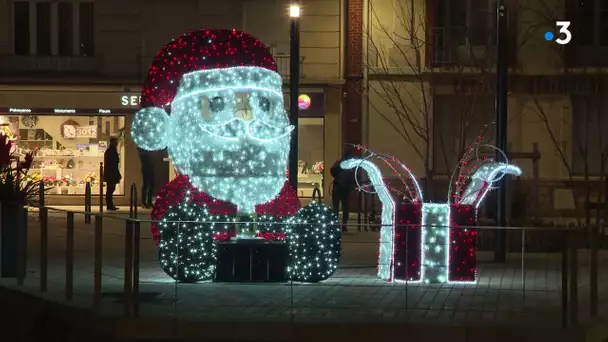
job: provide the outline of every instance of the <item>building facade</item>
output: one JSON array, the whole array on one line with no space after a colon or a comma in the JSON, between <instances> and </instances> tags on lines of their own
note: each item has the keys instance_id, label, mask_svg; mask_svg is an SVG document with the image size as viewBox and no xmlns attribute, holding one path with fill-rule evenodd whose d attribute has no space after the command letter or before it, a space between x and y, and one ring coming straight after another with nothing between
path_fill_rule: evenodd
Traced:
<instances>
[{"instance_id":1,"label":"building facade","mask_svg":"<svg viewBox=\"0 0 608 342\"><path fill-rule=\"evenodd\" d=\"M196 0L177 0L89 1L85 0L43 1L0 0L0 13L7 13L8 19L0 23L0 111L3 127L11 131L19 147L24 151L36 149L35 172L56 185L46 198L50 204L82 204L85 180L97 180L104 150L110 136L119 136L123 181L117 191L119 203L128 203L130 184L141 184L140 166L136 148L129 134L132 118L139 105L139 89L156 52L172 39L187 31L202 28L234 28L250 33L272 49L285 82L286 106L289 98L289 0L232 0L226 1ZM341 0L312 0L302 4L300 23L301 35L301 96L306 105L300 110L299 153L301 167L299 195L308 198L316 185L326 194L329 184L328 167L320 174L309 171L316 162L333 163L341 154L341 126L343 70L341 59L344 38L342 34L344 8ZM158 154L158 186L169 180L171 166ZM94 193L100 191L94 186Z\"/></svg>"},{"instance_id":2,"label":"building facade","mask_svg":"<svg viewBox=\"0 0 608 342\"><path fill-rule=\"evenodd\" d=\"M366 0L364 8L364 23L361 33L364 38L364 61L365 89L363 131L364 141L375 150L392 153L411 167L416 175L447 181L463 152L486 128L487 142L492 143L495 128L491 125L494 119L496 40L496 0ZM608 110L605 104L606 79L604 75L608 16L605 1L550 0L546 1L508 1L509 68L508 139L512 161L524 170L524 180L534 180L547 185L533 196L549 209L570 208L580 194L575 189L577 183L585 179L602 180L608 154L608 141L602 136L608 124ZM559 33L558 21L568 21L572 40L566 45L556 44L555 39L566 36ZM601 193L594 192L591 197L602 197ZM530 158L539 151L540 159ZM547 39L546 31L553 33Z\"/></svg>"}]
</instances>

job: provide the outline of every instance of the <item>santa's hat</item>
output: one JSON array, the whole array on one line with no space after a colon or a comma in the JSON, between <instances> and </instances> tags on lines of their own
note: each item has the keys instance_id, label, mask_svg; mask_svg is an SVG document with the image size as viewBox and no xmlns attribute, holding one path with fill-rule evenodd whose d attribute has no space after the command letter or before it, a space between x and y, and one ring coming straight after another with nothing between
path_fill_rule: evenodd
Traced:
<instances>
[{"instance_id":1,"label":"santa's hat","mask_svg":"<svg viewBox=\"0 0 608 342\"><path fill-rule=\"evenodd\" d=\"M156 107L165 108L171 103L179 91L180 81L186 75L196 75L198 71L240 67L257 67L276 72L277 68L275 59L265 45L251 35L237 30L215 29L202 29L187 33L171 41L160 50L151 64L144 84L142 88L140 106L144 108ZM207 76L204 80L207 84L214 81ZM200 79L192 77L192 87Z\"/></svg>"},{"instance_id":2,"label":"santa's hat","mask_svg":"<svg viewBox=\"0 0 608 342\"><path fill-rule=\"evenodd\" d=\"M247 88L270 91L282 97L282 78L277 72L276 61L266 46L249 34L235 30L220 29L216 30L202 29L187 33L171 41L160 50L151 64L141 93L140 108L132 124L131 133L137 146L146 150L161 150L167 146L165 137L168 133L168 114L170 114L170 105L181 99L214 89L237 88Z\"/></svg>"}]
</instances>

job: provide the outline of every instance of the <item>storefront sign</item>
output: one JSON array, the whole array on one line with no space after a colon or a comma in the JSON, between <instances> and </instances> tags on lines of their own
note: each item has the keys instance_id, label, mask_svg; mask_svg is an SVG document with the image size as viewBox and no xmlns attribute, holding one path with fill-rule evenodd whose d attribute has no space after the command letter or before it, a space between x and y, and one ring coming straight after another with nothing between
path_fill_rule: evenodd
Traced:
<instances>
[{"instance_id":1,"label":"storefront sign","mask_svg":"<svg viewBox=\"0 0 608 342\"><path fill-rule=\"evenodd\" d=\"M121 105L124 106L139 106L141 97L140 96L132 95L123 95L121 98Z\"/></svg>"},{"instance_id":2,"label":"storefront sign","mask_svg":"<svg viewBox=\"0 0 608 342\"><path fill-rule=\"evenodd\" d=\"M311 98L306 94L301 94L298 98L298 106L300 110L306 110L310 108L311 104Z\"/></svg>"},{"instance_id":3,"label":"storefront sign","mask_svg":"<svg viewBox=\"0 0 608 342\"><path fill-rule=\"evenodd\" d=\"M72 114L76 113L76 110L74 109L55 109L52 111L56 114Z\"/></svg>"},{"instance_id":4,"label":"storefront sign","mask_svg":"<svg viewBox=\"0 0 608 342\"><path fill-rule=\"evenodd\" d=\"M66 139L87 138L97 138L97 126L92 125L86 126L63 125L63 135Z\"/></svg>"},{"instance_id":5,"label":"storefront sign","mask_svg":"<svg viewBox=\"0 0 608 342\"><path fill-rule=\"evenodd\" d=\"M0 107L0 113L19 114L27 114L50 115L56 114L57 115L68 114L78 116L80 115L85 116L92 116L100 114L107 115L115 115L134 114L135 110L128 108L113 109L101 108L14 108Z\"/></svg>"},{"instance_id":6,"label":"storefront sign","mask_svg":"<svg viewBox=\"0 0 608 342\"><path fill-rule=\"evenodd\" d=\"M31 109L23 108L9 108L9 113L13 113L26 114L30 113L33 111Z\"/></svg>"},{"instance_id":7,"label":"storefront sign","mask_svg":"<svg viewBox=\"0 0 608 342\"><path fill-rule=\"evenodd\" d=\"M298 100L298 116L301 117L320 118L325 116L325 93L321 92L308 92L299 95ZM290 99L289 97L289 93L284 93L284 101L286 108L286 110L289 114L289 103Z\"/></svg>"}]
</instances>

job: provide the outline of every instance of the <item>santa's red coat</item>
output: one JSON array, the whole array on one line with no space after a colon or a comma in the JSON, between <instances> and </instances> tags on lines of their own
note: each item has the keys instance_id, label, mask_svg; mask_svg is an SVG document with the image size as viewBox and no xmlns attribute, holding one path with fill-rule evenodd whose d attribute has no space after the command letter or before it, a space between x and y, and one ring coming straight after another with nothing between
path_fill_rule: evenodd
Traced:
<instances>
[{"instance_id":1,"label":"santa's red coat","mask_svg":"<svg viewBox=\"0 0 608 342\"><path fill-rule=\"evenodd\" d=\"M159 243L159 229L156 221L160 221L163 217L164 213L171 207L183 202L185 198L187 191L189 191L189 202L193 203L200 206L206 205L212 214L217 215L221 215L236 216L237 212L236 205L216 199L199 190L192 185L187 176L180 175L164 186L157 196L152 213L152 220L151 231L155 241ZM274 200L255 206L257 215L269 215L279 218L284 216L295 215L302 206L296 194L287 181L277 196Z\"/></svg>"}]
</instances>

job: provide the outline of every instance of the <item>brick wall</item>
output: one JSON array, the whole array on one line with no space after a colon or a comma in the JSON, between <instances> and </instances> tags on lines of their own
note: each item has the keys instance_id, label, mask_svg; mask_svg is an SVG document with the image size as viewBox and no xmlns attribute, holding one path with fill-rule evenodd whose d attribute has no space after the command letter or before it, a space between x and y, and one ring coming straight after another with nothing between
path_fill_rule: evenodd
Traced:
<instances>
[{"instance_id":1,"label":"brick wall","mask_svg":"<svg viewBox=\"0 0 608 342\"><path fill-rule=\"evenodd\" d=\"M342 115L342 143L358 144L362 143L362 72L363 50L363 0L346 0L347 12L347 34L345 44L346 55L344 59L345 67L345 81L344 90L345 94Z\"/></svg>"}]
</instances>

